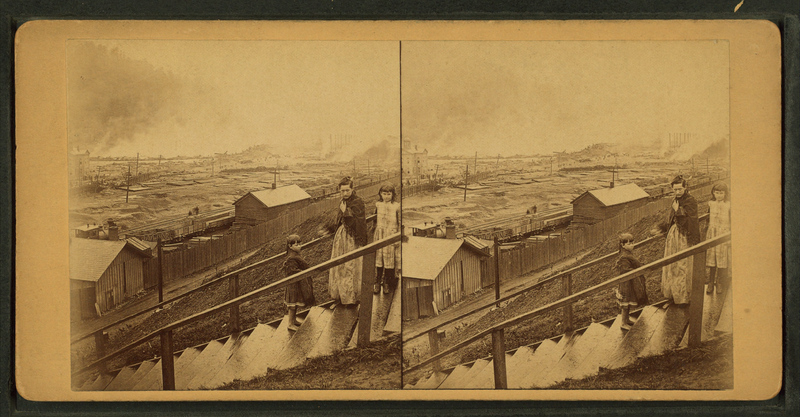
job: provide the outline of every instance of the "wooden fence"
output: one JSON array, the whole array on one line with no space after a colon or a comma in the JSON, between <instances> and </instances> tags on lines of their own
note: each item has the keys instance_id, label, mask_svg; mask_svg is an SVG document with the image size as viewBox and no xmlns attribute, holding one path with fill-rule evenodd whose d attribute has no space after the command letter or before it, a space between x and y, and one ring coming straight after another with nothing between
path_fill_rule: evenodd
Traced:
<instances>
[{"instance_id":1,"label":"wooden fence","mask_svg":"<svg viewBox=\"0 0 800 417\"><path fill-rule=\"evenodd\" d=\"M337 207L341 199L337 197L320 200L300 209L290 211L272 220L210 240L188 249L162 253L163 277L164 282L191 274L238 256L244 252L255 249L272 239L286 235L294 227L313 217L318 216ZM157 284L158 260L154 259L145 264L145 276L146 288L151 288ZM366 199L377 193L383 183L375 183L358 189L358 194ZM375 212L375 205L367 205L367 216Z\"/></svg>"},{"instance_id":2,"label":"wooden fence","mask_svg":"<svg viewBox=\"0 0 800 417\"><path fill-rule=\"evenodd\" d=\"M567 258L601 243L616 236L621 232L639 222L642 218L653 215L669 207L672 202L672 198L661 198L641 207L627 210L614 217L598 223L535 243L531 243L500 253L500 282L529 273ZM691 193L697 196L709 194L713 184L707 184L691 190ZM486 268L491 278L482 281L494 283L494 268Z\"/></svg>"},{"instance_id":3,"label":"wooden fence","mask_svg":"<svg viewBox=\"0 0 800 417\"><path fill-rule=\"evenodd\" d=\"M412 185L403 185L401 192L402 198L407 198L414 195L429 191L433 191L437 189L438 185L435 181L430 181L425 183Z\"/></svg>"}]
</instances>

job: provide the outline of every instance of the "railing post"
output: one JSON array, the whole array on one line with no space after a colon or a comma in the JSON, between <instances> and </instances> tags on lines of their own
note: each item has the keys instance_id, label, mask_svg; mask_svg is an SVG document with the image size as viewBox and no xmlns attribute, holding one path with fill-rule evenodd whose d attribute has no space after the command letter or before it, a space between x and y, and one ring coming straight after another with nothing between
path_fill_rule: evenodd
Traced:
<instances>
[{"instance_id":1,"label":"railing post","mask_svg":"<svg viewBox=\"0 0 800 417\"><path fill-rule=\"evenodd\" d=\"M99 330L94 334L95 342L95 348L98 359L103 357L106 352L106 342L105 333L103 330ZM101 373L106 371L106 362L102 362L98 365L98 369Z\"/></svg>"},{"instance_id":2,"label":"railing post","mask_svg":"<svg viewBox=\"0 0 800 417\"><path fill-rule=\"evenodd\" d=\"M158 237L157 245L158 263L158 299L159 303L163 302L163 245L160 237Z\"/></svg>"},{"instance_id":3,"label":"railing post","mask_svg":"<svg viewBox=\"0 0 800 417\"><path fill-rule=\"evenodd\" d=\"M237 304L230 307L229 319L229 323L231 327L231 332L235 333L240 330L239 321L239 305ZM239 274L235 274L229 277L229 281L230 299L238 298L239 282Z\"/></svg>"},{"instance_id":4,"label":"railing post","mask_svg":"<svg viewBox=\"0 0 800 417\"><path fill-rule=\"evenodd\" d=\"M494 262L495 280L495 295L497 301L500 297L500 274L499 245L497 236L494 236L493 241ZM497 303L497 308L501 304Z\"/></svg>"},{"instance_id":5,"label":"railing post","mask_svg":"<svg viewBox=\"0 0 800 417\"><path fill-rule=\"evenodd\" d=\"M563 308L562 331L566 333L567 331L572 330L573 326L573 307L571 303ZM562 281L563 297L567 297L572 295L572 274L570 273L562 276Z\"/></svg>"},{"instance_id":6,"label":"railing post","mask_svg":"<svg viewBox=\"0 0 800 417\"><path fill-rule=\"evenodd\" d=\"M696 347L700 345L702 337L702 324L703 314L704 292L706 251L702 251L694 255L691 279L691 286L689 312L689 332L688 343L689 347Z\"/></svg>"},{"instance_id":7,"label":"railing post","mask_svg":"<svg viewBox=\"0 0 800 417\"><path fill-rule=\"evenodd\" d=\"M357 346L362 347L367 345L370 341L372 322L372 310L373 294L372 290L376 279L376 275L375 262L376 256L375 252L366 253L362 258L362 275L360 297L361 298L359 310L358 325L358 333Z\"/></svg>"},{"instance_id":8,"label":"railing post","mask_svg":"<svg viewBox=\"0 0 800 417\"><path fill-rule=\"evenodd\" d=\"M492 330L492 349L494 373L495 389L508 389L505 355L504 329L502 328Z\"/></svg>"},{"instance_id":9,"label":"railing post","mask_svg":"<svg viewBox=\"0 0 800 417\"><path fill-rule=\"evenodd\" d=\"M439 335L438 330L435 328L428 332L429 346L430 355L433 356L439 353ZM441 363L438 359L433 362L433 367L436 372L441 371Z\"/></svg>"},{"instance_id":10,"label":"railing post","mask_svg":"<svg viewBox=\"0 0 800 417\"><path fill-rule=\"evenodd\" d=\"M160 334L161 362L162 366L161 370L162 374L162 382L163 390L175 390L174 359L173 354L172 331L168 330Z\"/></svg>"}]
</instances>

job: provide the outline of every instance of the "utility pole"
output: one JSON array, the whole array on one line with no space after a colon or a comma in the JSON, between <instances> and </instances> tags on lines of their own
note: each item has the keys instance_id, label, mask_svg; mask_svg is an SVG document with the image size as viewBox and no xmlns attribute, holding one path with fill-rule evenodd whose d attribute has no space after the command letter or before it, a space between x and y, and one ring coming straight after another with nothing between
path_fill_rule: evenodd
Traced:
<instances>
[{"instance_id":1,"label":"utility pole","mask_svg":"<svg viewBox=\"0 0 800 417\"><path fill-rule=\"evenodd\" d=\"M139 153L137 152L136 166L135 175L138 179L138 173L139 157Z\"/></svg>"},{"instance_id":2,"label":"utility pole","mask_svg":"<svg viewBox=\"0 0 800 417\"><path fill-rule=\"evenodd\" d=\"M467 162L466 167L465 175L464 194L464 201L466 201L467 193L467 189L469 173L469 166Z\"/></svg>"},{"instance_id":3,"label":"utility pole","mask_svg":"<svg viewBox=\"0 0 800 417\"><path fill-rule=\"evenodd\" d=\"M129 166L127 177L126 199L126 203L128 203L129 199L130 180L131 176L130 169L130 163Z\"/></svg>"},{"instance_id":4,"label":"utility pole","mask_svg":"<svg viewBox=\"0 0 800 417\"><path fill-rule=\"evenodd\" d=\"M367 163L368 172L368 176L369 178L371 174L370 173L370 161L368 158Z\"/></svg>"},{"instance_id":5,"label":"utility pole","mask_svg":"<svg viewBox=\"0 0 800 417\"><path fill-rule=\"evenodd\" d=\"M477 174L477 150L475 154L474 169L474 174Z\"/></svg>"},{"instance_id":6,"label":"utility pole","mask_svg":"<svg viewBox=\"0 0 800 417\"><path fill-rule=\"evenodd\" d=\"M353 177L355 178L357 175L356 164L356 160L354 156L353 163Z\"/></svg>"},{"instance_id":7,"label":"utility pole","mask_svg":"<svg viewBox=\"0 0 800 417\"><path fill-rule=\"evenodd\" d=\"M707 176L709 173L709 158L707 157L706 165L707 171Z\"/></svg>"},{"instance_id":8,"label":"utility pole","mask_svg":"<svg viewBox=\"0 0 800 417\"><path fill-rule=\"evenodd\" d=\"M158 165L160 168L160 164L162 156L160 154L159 156Z\"/></svg>"}]
</instances>

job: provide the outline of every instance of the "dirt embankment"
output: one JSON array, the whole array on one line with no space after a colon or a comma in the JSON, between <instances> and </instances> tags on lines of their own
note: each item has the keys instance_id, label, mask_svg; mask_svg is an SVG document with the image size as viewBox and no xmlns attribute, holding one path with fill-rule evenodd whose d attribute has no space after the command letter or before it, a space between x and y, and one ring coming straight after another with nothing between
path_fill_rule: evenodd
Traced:
<instances>
[{"instance_id":1,"label":"dirt embankment","mask_svg":"<svg viewBox=\"0 0 800 417\"><path fill-rule=\"evenodd\" d=\"M560 281L553 281L521 295L502 308L492 310L472 324L449 334L440 344L441 350L457 344L498 323L528 312L562 298L562 289ZM562 315L560 310L539 316L515 327L506 329L505 336L506 349L509 350L563 334L561 323ZM580 328L587 326L594 321L599 321L618 315L619 309L612 288L581 300L573 304L573 327ZM585 269L573 274L573 293L591 287L609 279L616 275L613 266L614 258ZM491 337L480 340L443 359L442 366L449 367L491 355ZM644 265L663 257L665 237L662 236L647 244L639 247L633 252ZM667 211L664 211L642 219L626 231L633 234L637 242L650 237L650 231L656 223L665 218ZM661 271L657 270L645 273L646 285L650 303L654 303L664 299L661 290ZM616 251L618 243L614 237L606 241L596 247L580 260L580 264L593 260ZM416 371L407 379L412 381L426 372ZM707 212L707 202L701 202L699 210L700 214ZM404 360L411 359L408 363L412 365L420 360L404 356ZM706 221L701 223L701 237L705 234Z\"/></svg>"},{"instance_id":2,"label":"dirt embankment","mask_svg":"<svg viewBox=\"0 0 800 417\"><path fill-rule=\"evenodd\" d=\"M124 326L118 331L111 334L107 351L111 352L159 328L210 308L230 299L228 281L224 280L205 289L185 297L148 316L134 325ZM175 330L173 334L174 351L176 351L230 335L227 310ZM281 317L287 312L283 303L284 291L278 290L240 306L240 328L246 329L256 326L258 322L267 322ZM267 264L242 273L239 278L239 295L244 294L284 278L281 258ZM109 365L109 370L160 355L159 339L155 338L120 356ZM305 243L317 237L319 228L336 218L334 213L327 213L311 219L295 227L292 232L300 235ZM332 239L328 238L302 252L304 257L311 266L330 260ZM285 236L276 236L243 264L252 264L285 251ZM72 350L72 370L78 369L96 358L92 343ZM312 275L313 285L317 303L322 303L330 298L328 290L328 274L323 272ZM368 226L368 231L372 237L372 227Z\"/></svg>"}]
</instances>

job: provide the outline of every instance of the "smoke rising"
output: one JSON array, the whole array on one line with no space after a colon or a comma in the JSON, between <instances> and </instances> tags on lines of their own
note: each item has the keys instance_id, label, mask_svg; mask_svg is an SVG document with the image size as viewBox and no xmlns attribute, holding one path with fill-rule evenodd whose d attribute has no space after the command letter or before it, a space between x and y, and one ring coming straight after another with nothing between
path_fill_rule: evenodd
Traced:
<instances>
[{"instance_id":1,"label":"smoke rising","mask_svg":"<svg viewBox=\"0 0 800 417\"><path fill-rule=\"evenodd\" d=\"M145 135L161 123L185 124L186 119L174 111L187 89L176 75L158 69L147 63L126 58L119 51L91 42L74 42L68 58L69 116L70 145L92 150L92 152L103 153L135 140L138 135Z\"/></svg>"}]
</instances>

